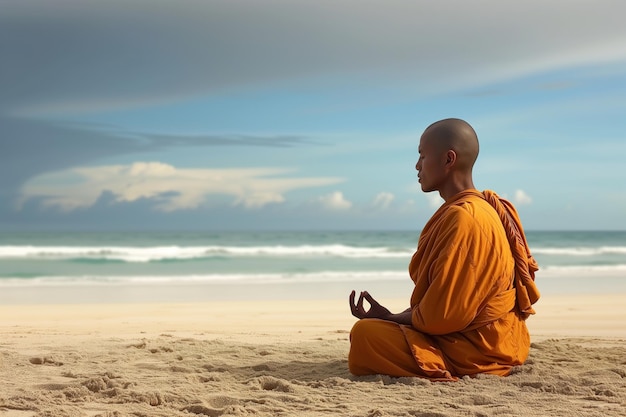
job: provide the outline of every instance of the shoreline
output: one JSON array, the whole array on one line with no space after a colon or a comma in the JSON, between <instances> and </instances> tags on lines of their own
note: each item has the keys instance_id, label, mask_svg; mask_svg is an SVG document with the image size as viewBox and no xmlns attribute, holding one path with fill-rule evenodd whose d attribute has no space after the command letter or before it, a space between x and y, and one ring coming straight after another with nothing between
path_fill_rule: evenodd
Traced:
<instances>
[{"instance_id":1,"label":"shoreline","mask_svg":"<svg viewBox=\"0 0 626 417\"><path fill-rule=\"evenodd\" d=\"M404 279L382 280L353 280L316 282L312 281L268 282L235 281L227 282L152 282L144 283L122 282L118 283L112 282L93 283L69 282L57 284L49 282L4 283L0 282L0 305L80 304L187 303L239 301L337 300L347 296L352 290L367 290L377 299L398 299L404 297L408 300L414 285L408 277ZM567 276L562 274L544 277L539 273L536 280L543 298L579 297L610 297L616 294L626 294L626 281L622 274L613 273L600 275Z\"/></svg>"}]
</instances>

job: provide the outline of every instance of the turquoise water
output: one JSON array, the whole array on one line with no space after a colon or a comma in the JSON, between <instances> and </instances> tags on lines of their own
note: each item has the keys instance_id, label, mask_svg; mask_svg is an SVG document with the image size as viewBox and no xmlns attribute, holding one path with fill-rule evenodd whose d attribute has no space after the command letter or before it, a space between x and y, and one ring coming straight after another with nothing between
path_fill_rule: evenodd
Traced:
<instances>
[{"instance_id":1,"label":"turquoise water","mask_svg":"<svg viewBox=\"0 0 626 417\"><path fill-rule=\"evenodd\" d=\"M81 285L116 283L150 284L183 282L206 283L314 283L391 281L408 280L407 266L417 243L419 232L281 232L159 233L21 233L5 234L0 237L0 286ZM527 236L531 249L541 268L537 276L539 286L567 292L582 286L623 286L626 282L626 232L551 232L529 231Z\"/></svg>"}]
</instances>

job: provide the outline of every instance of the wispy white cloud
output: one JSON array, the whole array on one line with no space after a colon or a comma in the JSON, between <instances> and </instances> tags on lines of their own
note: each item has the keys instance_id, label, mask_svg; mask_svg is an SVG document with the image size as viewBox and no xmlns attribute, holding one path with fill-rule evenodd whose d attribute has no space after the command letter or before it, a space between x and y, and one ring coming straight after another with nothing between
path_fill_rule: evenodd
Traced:
<instances>
[{"instance_id":1,"label":"wispy white cloud","mask_svg":"<svg viewBox=\"0 0 626 417\"><path fill-rule=\"evenodd\" d=\"M519 189L515 191L515 193L513 199L514 202L519 205L527 205L532 203L532 198L524 191L520 189Z\"/></svg>"},{"instance_id":2,"label":"wispy white cloud","mask_svg":"<svg viewBox=\"0 0 626 417\"><path fill-rule=\"evenodd\" d=\"M336 191L329 194L322 196L318 198L318 202L325 208L329 210L337 210L342 211L350 209L352 207L352 203L344 197L343 193L339 191Z\"/></svg>"},{"instance_id":3,"label":"wispy white cloud","mask_svg":"<svg viewBox=\"0 0 626 417\"><path fill-rule=\"evenodd\" d=\"M428 201L429 206L432 208L436 208L440 207L443 203L444 201L439 194L440 193L434 192L429 192L431 193L426 193L425 196Z\"/></svg>"},{"instance_id":4,"label":"wispy white cloud","mask_svg":"<svg viewBox=\"0 0 626 417\"><path fill-rule=\"evenodd\" d=\"M191 209L211 204L211 197L218 195L229 196L233 198L232 204L252 208L260 208L268 204L285 202L285 193L293 190L310 187L318 187L342 182L342 178L320 177L295 177L287 175L289 170L273 168L209 169L176 168L171 165L158 162L137 162L130 165L116 165L78 168L42 175L26 183L22 189L21 202L34 198L40 198L44 206L69 211L92 206L104 192L112 193L116 202L132 202L141 199L153 199L157 210L168 211ZM343 199L339 199L335 204L340 204Z\"/></svg>"},{"instance_id":5,"label":"wispy white cloud","mask_svg":"<svg viewBox=\"0 0 626 417\"><path fill-rule=\"evenodd\" d=\"M377 209L383 210L388 209L395 198L394 194L387 192L382 192L377 194L372 202L372 206Z\"/></svg>"}]
</instances>

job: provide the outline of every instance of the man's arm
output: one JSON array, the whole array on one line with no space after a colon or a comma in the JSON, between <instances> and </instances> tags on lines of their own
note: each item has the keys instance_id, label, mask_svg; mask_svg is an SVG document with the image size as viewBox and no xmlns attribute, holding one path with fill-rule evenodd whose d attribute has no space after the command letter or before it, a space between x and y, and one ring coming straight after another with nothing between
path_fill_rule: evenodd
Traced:
<instances>
[{"instance_id":1,"label":"man's arm","mask_svg":"<svg viewBox=\"0 0 626 417\"><path fill-rule=\"evenodd\" d=\"M404 311L400 313L395 314L391 314L386 320L392 321L397 323L400 324L408 325L412 325L412 312L411 308L409 308Z\"/></svg>"}]
</instances>

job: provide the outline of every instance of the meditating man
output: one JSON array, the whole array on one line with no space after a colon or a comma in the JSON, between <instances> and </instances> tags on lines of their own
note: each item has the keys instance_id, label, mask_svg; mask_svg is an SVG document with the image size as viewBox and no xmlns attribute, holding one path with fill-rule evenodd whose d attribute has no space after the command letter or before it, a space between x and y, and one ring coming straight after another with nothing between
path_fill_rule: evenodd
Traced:
<instances>
[{"instance_id":1,"label":"meditating man","mask_svg":"<svg viewBox=\"0 0 626 417\"><path fill-rule=\"evenodd\" d=\"M365 290L356 300L355 290L349 296L352 314L359 319L352 328L348 368L354 375L383 374L393 376L416 376L439 380L454 380L461 376L484 373L507 376L513 367L524 362L529 352L530 339L525 321L534 311L532 306L540 296L533 279L538 266L531 254L516 210L510 203L490 191L480 192L474 188L472 170L480 149L474 129L465 121L458 119L444 119L433 124L424 131L419 144L419 158L416 165L419 181L424 192L438 191L444 202L423 228L414 254L409 265L409 274L415 285L410 300L410 307L403 312L394 314L380 304Z\"/></svg>"}]
</instances>

